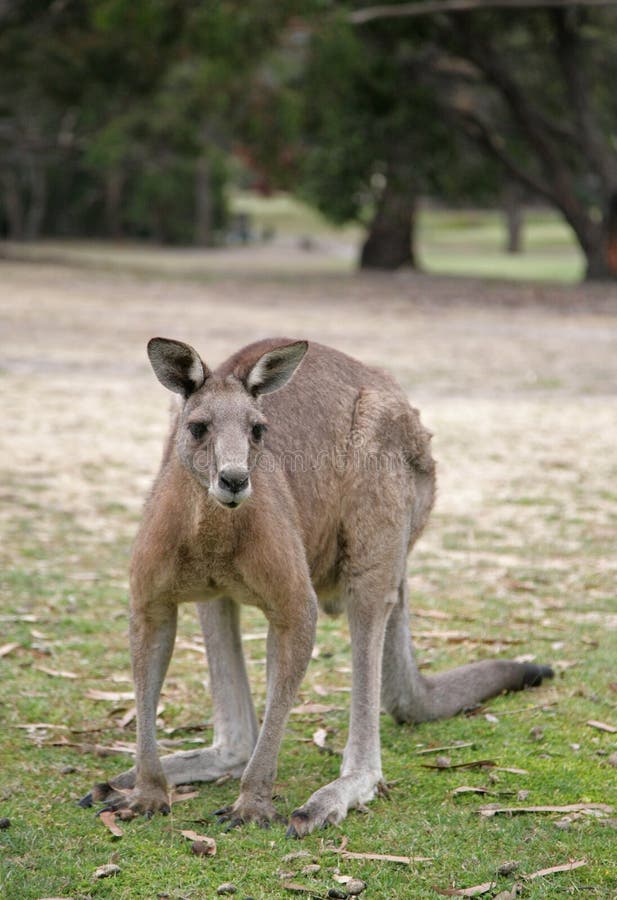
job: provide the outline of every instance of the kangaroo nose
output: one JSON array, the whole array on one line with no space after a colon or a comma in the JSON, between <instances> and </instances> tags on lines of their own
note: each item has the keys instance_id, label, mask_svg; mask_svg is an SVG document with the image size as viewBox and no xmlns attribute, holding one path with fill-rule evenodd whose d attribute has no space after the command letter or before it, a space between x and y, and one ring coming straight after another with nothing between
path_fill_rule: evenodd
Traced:
<instances>
[{"instance_id":1,"label":"kangaroo nose","mask_svg":"<svg viewBox=\"0 0 617 900\"><path fill-rule=\"evenodd\" d=\"M247 487L249 480L249 474L244 470L229 470L220 472L219 477L219 483L220 487L232 493L239 493Z\"/></svg>"}]
</instances>

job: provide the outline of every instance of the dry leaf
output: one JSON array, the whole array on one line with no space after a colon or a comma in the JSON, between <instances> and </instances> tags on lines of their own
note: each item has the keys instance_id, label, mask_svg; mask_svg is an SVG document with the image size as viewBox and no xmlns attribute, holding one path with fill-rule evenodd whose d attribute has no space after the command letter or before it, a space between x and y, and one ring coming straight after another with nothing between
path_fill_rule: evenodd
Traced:
<instances>
[{"instance_id":1,"label":"dry leaf","mask_svg":"<svg viewBox=\"0 0 617 900\"><path fill-rule=\"evenodd\" d=\"M110 863L99 867L94 871L93 876L96 879L100 879L108 877L117 875L121 870L119 866L113 863Z\"/></svg>"},{"instance_id":2,"label":"dry leaf","mask_svg":"<svg viewBox=\"0 0 617 900\"><path fill-rule=\"evenodd\" d=\"M184 640L181 639L176 642L176 648L182 650L187 650L192 651L197 653L201 656L205 652L203 644L199 644Z\"/></svg>"},{"instance_id":3,"label":"dry leaf","mask_svg":"<svg viewBox=\"0 0 617 900\"><path fill-rule=\"evenodd\" d=\"M116 816L114 812L110 811L104 811L99 814L99 819L103 824L111 833L115 837L122 837L124 833L121 827L116 822Z\"/></svg>"},{"instance_id":4,"label":"dry leaf","mask_svg":"<svg viewBox=\"0 0 617 900\"><path fill-rule=\"evenodd\" d=\"M88 699L99 701L121 702L135 699L135 695L133 691L121 692L102 691L95 689L89 689L84 696Z\"/></svg>"},{"instance_id":5,"label":"dry leaf","mask_svg":"<svg viewBox=\"0 0 617 900\"><path fill-rule=\"evenodd\" d=\"M199 834L192 830L181 830L180 832L184 837L193 842L197 841L205 844L210 848L207 855L215 855L217 849L215 840L208 836Z\"/></svg>"},{"instance_id":6,"label":"dry leaf","mask_svg":"<svg viewBox=\"0 0 617 900\"><path fill-rule=\"evenodd\" d=\"M433 886L433 889L439 894L447 896L464 896L471 897L481 895L487 893L496 886L496 882L489 882L467 888L461 889L443 889Z\"/></svg>"},{"instance_id":7,"label":"dry leaf","mask_svg":"<svg viewBox=\"0 0 617 900\"><path fill-rule=\"evenodd\" d=\"M184 793L178 790L171 794L170 802L173 804L179 802L187 800L191 800L200 797L199 791L191 791Z\"/></svg>"},{"instance_id":8,"label":"dry leaf","mask_svg":"<svg viewBox=\"0 0 617 900\"><path fill-rule=\"evenodd\" d=\"M432 861L433 857L416 856L412 857L408 856L399 856L387 854L371 853L360 853L343 850L334 852L340 852L343 859L347 860L352 859L365 860L382 861L408 865L418 862Z\"/></svg>"},{"instance_id":9,"label":"dry leaf","mask_svg":"<svg viewBox=\"0 0 617 900\"><path fill-rule=\"evenodd\" d=\"M489 768L497 766L495 762L491 760L481 760L462 763L457 763L453 764L451 763L445 764L445 756L441 762L433 764L421 764L425 768L438 769L481 768L485 767Z\"/></svg>"},{"instance_id":10,"label":"dry leaf","mask_svg":"<svg viewBox=\"0 0 617 900\"><path fill-rule=\"evenodd\" d=\"M495 767L495 771L500 772L505 772L513 774L522 775L527 775L530 773L526 770L514 767Z\"/></svg>"},{"instance_id":11,"label":"dry leaf","mask_svg":"<svg viewBox=\"0 0 617 900\"><path fill-rule=\"evenodd\" d=\"M457 795L466 793L483 794L483 795L490 794L495 793L486 788L481 787L465 786L461 786L451 791L452 795Z\"/></svg>"},{"instance_id":12,"label":"dry leaf","mask_svg":"<svg viewBox=\"0 0 617 900\"><path fill-rule=\"evenodd\" d=\"M492 817L498 814L506 814L511 815L523 813L565 813L589 810L598 810L607 814L613 811L613 807L600 803L589 803L585 804L575 804L563 806L550 806L510 807L500 807L494 805L479 807L478 812L485 817Z\"/></svg>"},{"instance_id":13,"label":"dry leaf","mask_svg":"<svg viewBox=\"0 0 617 900\"><path fill-rule=\"evenodd\" d=\"M287 881L282 883L282 887L286 890L305 893L314 894L315 890L313 887L308 887L291 881Z\"/></svg>"},{"instance_id":14,"label":"dry leaf","mask_svg":"<svg viewBox=\"0 0 617 900\"><path fill-rule=\"evenodd\" d=\"M21 645L18 643L8 643L0 646L0 658L4 657L8 655Z\"/></svg>"},{"instance_id":15,"label":"dry leaf","mask_svg":"<svg viewBox=\"0 0 617 900\"><path fill-rule=\"evenodd\" d=\"M566 864L559 865L536 871L536 872L524 876L526 880L531 880L555 873L571 871L581 867L587 865L587 860L582 858L581 860L570 862Z\"/></svg>"},{"instance_id":16,"label":"dry leaf","mask_svg":"<svg viewBox=\"0 0 617 900\"><path fill-rule=\"evenodd\" d=\"M415 755L424 755L452 750L456 750L475 746L473 742L463 742L455 744L437 747L433 747L417 750Z\"/></svg>"},{"instance_id":17,"label":"dry leaf","mask_svg":"<svg viewBox=\"0 0 617 900\"><path fill-rule=\"evenodd\" d=\"M323 704L312 702L307 702L295 707L290 711L293 714L301 715L306 714L323 714L335 711L339 711L343 710L343 707Z\"/></svg>"},{"instance_id":18,"label":"dry leaf","mask_svg":"<svg viewBox=\"0 0 617 900\"><path fill-rule=\"evenodd\" d=\"M599 730L610 733L617 733L617 727L595 720L588 720L586 724Z\"/></svg>"},{"instance_id":19,"label":"dry leaf","mask_svg":"<svg viewBox=\"0 0 617 900\"><path fill-rule=\"evenodd\" d=\"M68 679L75 679L80 678L78 674L69 671L57 670L53 669L43 666L34 666L34 669L48 675L52 677L60 677Z\"/></svg>"}]
</instances>

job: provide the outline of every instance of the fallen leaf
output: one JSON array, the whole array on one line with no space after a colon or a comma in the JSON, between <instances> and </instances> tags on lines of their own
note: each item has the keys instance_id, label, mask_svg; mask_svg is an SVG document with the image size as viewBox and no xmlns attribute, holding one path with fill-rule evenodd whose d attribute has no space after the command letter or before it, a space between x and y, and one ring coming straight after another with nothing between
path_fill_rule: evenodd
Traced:
<instances>
[{"instance_id":1,"label":"fallen leaf","mask_svg":"<svg viewBox=\"0 0 617 900\"><path fill-rule=\"evenodd\" d=\"M176 791L171 794L171 804L187 800L191 800L200 797L199 791L192 791L185 793Z\"/></svg>"},{"instance_id":2,"label":"fallen leaf","mask_svg":"<svg viewBox=\"0 0 617 900\"><path fill-rule=\"evenodd\" d=\"M8 643L0 646L0 658L4 657L8 655L21 645L18 643Z\"/></svg>"},{"instance_id":3,"label":"fallen leaf","mask_svg":"<svg viewBox=\"0 0 617 900\"><path fill-rule=\"evenodd\" d=\"M307 702L294 707L291 711L292 714L300 715L307 714L323 714L335 711L339 711L343 710L343 707L323 704L312 702Z\"/></svg>"},{"instance_id":4,"label":"fallen leaf","mask_svg":"<svg viewBox=\"0 0 617 900\"><path fill-rule=\"evenodd\" d=\"M79 675L75 673L69 671L57 670L43 666L34 666L34 669L48 675L52 677L60 677L68 679L75 679L79 678Z\"/></svg>"},{"instance_id":5,"label":"fallen leaf","mask_svg":"<svg viewBox=\"0 0 617 900\"><path fill-rule=\"evenodd\" d=\"M448 620L454 618L444 611L438 610L419 608L414 608L412 612L413 615L418 617L439 620Z\"/></svg>"},{"instance_id":6,"label":"fallen leaf","mask_svg":"<svg viewBox=\"0 0 617 900\"><path fill-rule=\"evenodd\" d=\"M47 729L54 730L69 730L68 726L44 722L37 722L33 723L28 723L18 724L13 726L20 729L31 730Z\"/></svg>"},{"instance_id":7,"label":"fallen leaf","mask_svg":"<svg viewBox=\"0 0 617 900\"><path fill-rule=\"evenodd\" d=\"M531 813L565 813L589 810L599 810L608 814L613 811L613 807L600 803L589 803L585 804L574 804L563 806L540 806L518 807L500 807L494 805L479 807L478 812L485 817L492 817L498 814L507 814L509 815Z\"/></svg>"},{"instance_id":8,"label":"fallen leaf","mask_svg":"<svg viewBox=\"0 0 617 900\"><path fill-rule=\"evenodd\" d=\"M118 702L135 699L135 695L133 691L121 692L102 691L95 689L89 689L84 696L88 699L99 701L103 701Z\"/></svg>"},{"instance_id":9,"label":"fallen leaf","mask_svg":"<svg viewBox=\"0 0 617 900\"><path fill-rule=\"evenodd\" d=\"M93 876L96 879L100 879L108 877L117 875L121 870L119 866L113 863L108 863L110 864L103 865L99 867L94 871Z\"/></svg>"},{"instance_id":10,"label":"fallen leaf","mask_svg":"<svg viewBox=\"0 0 617 900\"><path fill-rule=\"evenodd\" d=\"M23 615L4 615L0 616L0 622L27 622L32 623L36 622L41 621L40 617L35 615L29 614L25 614Z\"/></svg>"},{"instance_id":11,"label":"fallen leaf","mask_svg":"<svg viewBox=\"0 0 617 900\"><path fill-rule=\"evenodd\" d=\"M526 880L531 880L555 873L571 871L581 867L587 865L587 859L582 859L577 861L573 861L568 863L547 868L539 870L533 873L524 876Z\"/></svg>"},{"instance_id":12,"label":"fallen leaf","mask_svg":"<svg viewBox=\"0 0 617 900\"><path fill-rule=\"evenodd\" d=\"M433 857L416 856L412 857L408 856L399 856L387 854L371 853L360 853L343 850L339 851L342 857L347 860L352 859L365 860L382 861L408 865L418 862L432 861Z\"/></svg>"},{"instance_id":13,"label":"fallen leaf","mask_svg":"<svg viewBox=\"0 0 617 900\"><path fill-rule=\"evenodd\" d=\"M610 725L600 721L594 720L589 720L585 723L589 726L605 732L612 733L617 733L617 727Z\"/></svg>"},{"instance_id":14,"label":"fallen leaf","mask_svg":"<svg viewBox=\"0 0 617 900\"><path fill-rule=\"evenodd\" d=\"M282 882L282 887L286 890L297 892L307 893L314 894L316 890L312 887L308 887L295 882L290 881Z\"/></svg>"},{"instance_id":15,"label":"fallen leaf","mask_svg":"<svg viewBox=\"0 0 617 900\"><path fill-rule=\"evenodd\" d=\"M493 792L486 788L481 787L465 786L461 786L451 791L452 795L457 795L467 793L481 794L485 795L488 794L492 794Z\"/></svg>"},{"instance_id":16,"label":"fallen leaf","mask_svg":"<svg viewBox=\"0 0 617 900\"><path fill-rule=\"evenodd\" d=\"M180 639L176 643L176 648L182 650L187 650L195 652L199 654L200 656L204 654L204 645L195 643L185 640Z\"/></svg>"},{"instance_id":17,"label":"fallen leaf","mask_svg":"<svg viewBox=\"0 0 617 900\"><path fill-rule=\"evenodd\" d=\"M283 862L290 862L299 859L306 858L310 858L312 854L306 850L300 850L285 855L282 859Z\"/></svg>"},{"instance_id":18,"label":"fallen leaf","mask_svg":"<svg viewBox=\"0 0 617 900\"><path fill-rule=\"evenodd\" d=\"M503 772L520 775L527 775L530 773L526 770L514 767L495 767L495 771L499 772Z\"/></svg>"},{"instance_id":19,"label":"fallen leaf","mask_svg":"<svg viewBox=\"0 0 617 900\"><path fill-rule=\"evenodd\" d=\"M437 747L433 747L417 750L415 755L425 755L435 753L439 753L445 751L462 749L474 746L474 742L462 742L460 743Z\"/></svg>"},{"instance_id":20,"label":"fallen leaf","mask_svg":"<svg viewBox=\"0 0 617 900\"><path fill-rule=\"evenodd\" d=\"M445 896L464 896L471 897L481 895L487 893L496 886L496 882L488 882L482 884L462 889L443 889L433 886L433 889L438 893Z\"/></svg>"},{"instance_id":21,"label":"fallen leaf","mask_svg":"<svg viewBox=\"0 0 617 900\"><path fill-rule=\"evenodd\" d=\"M104 811L99 814L99 819L103 824L111 833L115 837L122 837L124 833L121 827L116 822L116 814L112 811Z\"/></svg>"},{"instance_id":22,"label":"fallen leaf","mask_svg":"<svg viewBox=\"0 0 617 900\"><path fill-rule=\"evenodd\" d=\"M481 768L486 767L488 768L497 766L495 762L491 760L480 760L476 761L472 761L464 763L446 764L442 763L428 764L421 764L425 768L438 769Z\"/></svg>"}]
</instances>

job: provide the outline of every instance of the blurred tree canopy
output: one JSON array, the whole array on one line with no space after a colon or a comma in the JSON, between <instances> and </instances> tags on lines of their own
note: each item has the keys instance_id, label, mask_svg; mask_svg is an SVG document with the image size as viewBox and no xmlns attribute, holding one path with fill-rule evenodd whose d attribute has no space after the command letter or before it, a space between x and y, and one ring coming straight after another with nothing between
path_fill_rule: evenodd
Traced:
<instances>
[{"instance_id":1,"label":"blurred tree canopy","mask_svg":"<svg viewBox=\"0 0 617 900\"><path fill-rule=\"evenodd\" d=\"M14 0L0 11L0 233L16 240L43 235L125 236L208 246L223 239L227 225L225 186L238 170L264 191L278 186L296 192L338 222L357 220L367 227L360 263L385 268L414 264L413 223L417 198L429 196L447 202L501 203L513 182L559 209L572 228L587 259L587 277L617 276L617 101L612 85L617 68L617 10L599 0L584 4L567 0L513 5L499 0L421 0L378 7L334 0L210 0Z\"/></svg>"}]
</instances>

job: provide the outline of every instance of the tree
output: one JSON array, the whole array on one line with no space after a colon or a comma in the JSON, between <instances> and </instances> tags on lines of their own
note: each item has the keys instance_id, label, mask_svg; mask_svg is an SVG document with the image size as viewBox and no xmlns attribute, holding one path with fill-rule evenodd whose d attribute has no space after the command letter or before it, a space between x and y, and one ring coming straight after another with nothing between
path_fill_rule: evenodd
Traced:
<instances>
[{"instance_id":1,"label":"tree","mask_svg":"<svg viewBox=\"0 0 617 900\"><path fill-rule=\"evenodd\" d=\"M422 76L424 83L432 83L444 111L456 129L473 139L489 157L500 163L507 175L558 207L572 228L587 260L586 278L617 277L610 217L617 191L617 156L614 139L617 104L612 86L617 71L616 10L600 4L548 3L526 3L527 9L493 9L498 6L515 6L511 2L437 2L411 3L360 11L355 20L368 22L362 28L373 28L385 17L396 16L401 35L417 27L417 16L428 16L427 47L432 45ZM408 70L418 74L417 64Z\"/></svg>"},{"instance_id":2,"label":"tree","mask_svg":"<svg viewBox=\"0 0 617 900\"><path fill-rule=\"evenodd\" d=\"M420 51L421 43L408 37L401 41L396 28L383 24L361 34L344 20L313 31L301 84L304 113L298 191L336 222L359 221L368 228L360 255L361 267L389 269L418 264L414 244L415 211L418 194L457 195L470 191L485 197L496 187L490 179L482 185L475 175L478 153L463 154L435 99L434 88L418 79L406 77L406 69Z\"/></svg>"}]
</instances>

